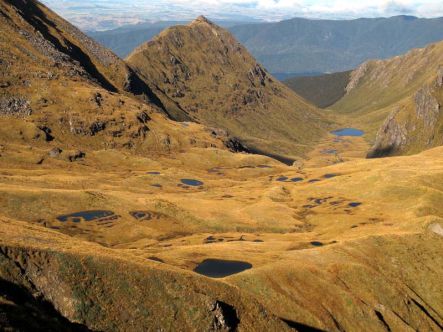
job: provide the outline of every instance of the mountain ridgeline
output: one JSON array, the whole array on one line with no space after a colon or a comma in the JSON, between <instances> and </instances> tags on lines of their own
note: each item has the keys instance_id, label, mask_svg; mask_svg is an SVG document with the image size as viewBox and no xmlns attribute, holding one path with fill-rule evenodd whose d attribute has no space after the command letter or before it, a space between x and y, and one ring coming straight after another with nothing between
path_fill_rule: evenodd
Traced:
<instances>
[{"instance_id":1,"label":"mountain ridgeline","mask_svg":"<svg viewBox=\"0 0 443 332\"><path fill-rule=\"evenodd\" d=\"M297 18L270 23L257 22L249 24L243 23L225 25L229 30L270 73L285 77L289 74L303 75L352 70L366 60L389 58L443 39L443 18L434 18L430 19L407 16L396 16L388 18L364 18L353 20L317 20ZM136 25L103 32L90 32L91 36L122 56L126 56L136 47L154 37L160 30L159 25L163 27L175 24L166 22L146 26Z\"/></svg>"},{"instance_id":2,"label":"mountain ridgeline","mask_svg":"<svg viewBox=\"0 0 443 332\"><path fill-rule=\"evenodd\" d=\"M230 33L204 18L200 17L188 25L172 27L164 31L153 40L144 44L138 48L127 58L127 62L150 86L154 86L164 95L173 100L179 110L175 116L179 118L188 118L206 125L227 130L229 134L241 140L253 151L276 155L285 158L294 158L297 154L305 152L309 147L325 134L326 122L319 111L269 74Z\"/></svg>"},{"instance_id":3,"label":"mountain ridgeline","mask_svg":"<svg viewBox=\"0 0 443 332\"><path fill-rule=\"evenodd\" d=\"M338 72L352 69L369 59L382 59L402 54L413 48L423 47L430 43L438 41L443 39L443 18L426 19L409 16L396 16L388 18L364 18L352 20L315 20L296 18L275 23L253 24L234 27L230 30L260 62L273 73L317 73Z\"/></svg>"}]
</instances>

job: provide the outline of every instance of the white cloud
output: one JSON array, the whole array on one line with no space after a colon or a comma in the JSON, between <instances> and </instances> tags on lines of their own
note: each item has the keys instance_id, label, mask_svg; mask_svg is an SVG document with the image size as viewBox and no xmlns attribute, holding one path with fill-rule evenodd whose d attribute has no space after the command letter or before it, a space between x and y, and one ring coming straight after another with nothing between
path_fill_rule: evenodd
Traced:
<instances>
[{"instance_id":1,"label":"white cloud","mask_svg":"<svg viewBox=\"0 0 443 332\"><path fill-rule=\"evenodd\" d=\"M214 18L245 17L256 18L268 20L278 20L297 16L302 17L338 19L351 18L389 16L404 14L425 17L443 17L443 0L437 0L42 0L47 4L67 18L80 25L90 24L95 20L101 21L108 20L116 20L121 23L150 19L155 20L190 19L201 14Z\"/></svg>"}]
</instances>

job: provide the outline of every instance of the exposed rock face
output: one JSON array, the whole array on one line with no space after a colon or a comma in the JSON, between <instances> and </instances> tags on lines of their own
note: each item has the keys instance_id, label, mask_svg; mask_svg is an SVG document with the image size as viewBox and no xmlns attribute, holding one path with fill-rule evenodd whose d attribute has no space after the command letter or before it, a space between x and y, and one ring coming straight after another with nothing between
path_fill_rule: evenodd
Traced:
<instances>
[{"instance_id":1,"label":"exposed rock face","mask_svg":"<svg viewBox=\"0 0 443 332\"><path fill-rule=\"evenodd\" d=\"M208 128L208 129L213 137L216 138L221 139L226 147L233 152L247 152L249 153L250 151L247 146L242 143L241 140L235 137L231 137L228 133L228 131L223 129L217 128Z\"/></svg>"},{"instance_id":2,"label":"exposed rock face","mask_svg":"<svg viewBox=\"0 0 443 332\"><path fill-rule=\"evenodd\" d=\"M51 149L48 153L48 154L51 158L55 158L59 157L62 152L63 152L62 149L58 148L55 148Z\"/></svg>"},{"instance_id":3,"label":"exposed rock face","mask_svg":"<svg viewBox=\"0 0 443 332\"><path fill-rule=\"evenodd\" d=\"M221 301L216 301L210 305L210 310L214 316L213 325L212 323L211 331L235 331L240 321L237 315L236 311L234 307L228 304Z\"/></svg>"},{"instance_id":4,"label":"exposed rock face","mask_svg":"<svg viewBox=\"0 0 443 332\"><path fill-rule=\"evenodd\" d=\"M52 133L52 131L49 127L45 126L38 126L38 127L44 135L45 141L49 142L54 140L54 136L50 133Z\"/></svg>"},{"instance_id":5,"label":"exposed rock face","mask_svg":"<svg viewBox=\"0 0 443 332\"><path fill-rule=\"evenodd\" d=\"M401 56L397 56L386 60L372 60L365 63L351 73L351 80L346 89L348 93L330 108L354 118L356 122L367 129L367 138L374 139L375 143L368 155L370 157L393 155L400 155L416 153L443 144L443 114L441 110L443 103L443 42L439 42L420 49L414 49ZM379 129L376 135L373 129L375 124Z\"/></svg>"},{"instance_id":6,"label":"exposed rock face","mask_svg":"<svg viewBox=\"0 0 443 332\"><path fill-rule=\"evenodd\" d=\"M411 149L411 147L418 146L419 150L443 144L443 139L441 135L443 115L440 98L441 94L443 75L443 69L439 66L434 83L430 85L426 84L415 93L412 105L400 107L390 114L378 132L376 138L374 145L368 154L368 158L381 157L394 154L398 154Z\"/></svg>"},{"instance_id":7,"label":"exposed rock face","mask_svg":"<svg viewBox=\"0 0 443 332\"><path fill-rule=\"evenodd\" d=\"M356 88L362 78L363 78L367 71L369 66L369 62L365 62L355 70L351 72L351 76L348 84L345 89L348 94L355 88Z\"/></svg>"},{"instance_id":8,"label":"exposed rock face","mask_svg":"<svg viewBox=\"0 0 443 332\"><path fill-rule=\"evenodd\" d=\"M438 87L443 87L443 66L439 67L439 68L437 72L437 78L436 82Z\"/></svg>"},{"instance_id":9,"label":"exposed rock face","mask_svg":"<svg viewBox=\"0 0 443 332\"><path fill-rule=\"evenodd\" d=\"M111 92L124 91L141 96L161 108L162 106L158 99L152 91L127 64L110 51L93 40L68 22L57 16L43 5L36 1L18 0L12 2L6 1L7 5L16 9L16 13L22 18L21 24L13 27L16 31L32 45L36 50L50 61L54 67L63 68L73 77L81 77L95 82ZM8 11L0 9L0 16L3 20L2 25L9 16ZM42 61L34 54L19 46L34 61Z\"/></svg>"},{"instance_id":10,"label":"exposed rock face","mask_svg":"<svg viewBox=\"0 0 443 332\"><path fill-rule=\"evenodd\" d=\"M104 122L100 121L97 121L92 124L91 124L90 128L90 132L92 136L96 134L101 131L105 130L106 124Z\"/></svg>"},{"instance_id":11,"label":"exposed rock face","mask_svg":"<svg viewBox=\"0 0 443 332\"><path fill-rule=\"evenodd\" d=\"M370 158L382 157L387 156L394 153L400 149L407 141L407 133L406 129L397 121L396 117L400 111L400 108L391 113L377 134L375 143L371 150L368 153L367 157Z\"/></svg>"},{"instance_id":12,"label":"exposed rock face","mask_svg":"<svg viewBox=\"0 0 443 332\"><path fill-rule=\"evenodd\" d=\"M408 110L408 108L399 108L390 114L382 126L377 134L375 144L369 152L367 157L381 157L400 153L406 150L409 146L418 145L426 148L441 144L441 137L439 137L440 125L442 118L441 106L439 101L436 96L437 90L441 88L437 84L436 88L426 85L417 91L413 100L413 111Z\"/></svg>"},{"instance_id":13,"label":"exposed rock face","mask_svg":"<svg viewBox=\"0 0 443 332\"><path fill-rule=\"evenodd\" d=\"M230 138L225 141L225 146L230 150L233 152L250 152L249 150L241 141L234 137Z\"/></svg>"},{"instance_id":14,"label":"exposed rock face","mask_svg":"<svg viewBox=\"0 0 443 332\"><path fill-rule=\"evenodd\" d=\"M440 115L441 110L441 106L436 98L433 96L431 88L429 86L425 86L416 93L415 98L415 108L417 117L422 120L427 128L433 127L438 119Z\"/></svg>"},{"instance_id":15,"label":"exposed rock face","mask_svg":"<svg viewBox=\"0 0 443 332\"><path fill-rule=\"evenodd\" d=\"M241 145L225 136L213 136L204 126L196 124L189 130L167 118L167 114L151 101L145 82L121 60L91 41L83 39L84 35L37 1L31 0L0 1L0 117L0 141L5 144L25 144L33 154L34 147L43 152L31 160L33 164L56 158L60 162L77 162L99 150L123 150L131 154L155 156L183 152L195 147L203 148L210 147L239 150ZM128 92L136 92L143 98L137 98ZM56 145L47 143L56 141Z\"/></svg>"},{"instance_id":16,"label":"exposed rock face","mask_svg":"<svg viewBox=\"0 0 443 332\"><path fill-rule=\"evenodd\" d=\"M434 223L434 224L429 225L428 229L434 233L442 237L443 237L443 229L442 225L438 223Z\"/></svg>"},{"instance_id":17,"label":"exposed rock face","mask_svg":"<svg viewBox=\"0 0 443 332\"><path fill-rule=\"evenodd\" d=\"M32 114L32 110L30 106L30 102L26 99L22 97L13 97L9 98L4 98L0 99L0 116L8 116L21 117L21 118L29 116Z\"/></svg>"}]
</instances>

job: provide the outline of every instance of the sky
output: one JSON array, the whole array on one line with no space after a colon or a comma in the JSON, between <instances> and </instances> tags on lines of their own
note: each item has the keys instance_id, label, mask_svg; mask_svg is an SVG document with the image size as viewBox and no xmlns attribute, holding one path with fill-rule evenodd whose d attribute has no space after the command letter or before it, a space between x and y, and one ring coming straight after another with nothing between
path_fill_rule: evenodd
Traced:
<instances>
[{"instance_id":1,"label":"sky","mask_svg":"<svg viewBox=\"0 0 443 332\"><path fill-rule=\"evenodd\" d=\"M323 19L349 19L363 17L385 17L399 15L411 15L421 17L443 17L443 0L42 0L48 6L81 28L86 29L105 29L125 24L137 23L149 20L188 20L203 14L212 19L230 19L237 20L256 19L268 21L275 21L295 17L301 17Z\"/></svg>"}]
</instances>

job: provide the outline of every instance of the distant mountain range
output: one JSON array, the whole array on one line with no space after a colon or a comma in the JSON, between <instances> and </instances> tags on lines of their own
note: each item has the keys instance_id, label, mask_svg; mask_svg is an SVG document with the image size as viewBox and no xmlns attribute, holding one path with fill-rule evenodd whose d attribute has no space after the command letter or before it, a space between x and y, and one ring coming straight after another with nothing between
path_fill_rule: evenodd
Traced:
<instances>
[{"instance_id":1,"label":"distant mountain range","mask_svg":"<svg viewBox=\"0 0 443 332\"><path fill-rule=\"evenodd\" d=\"M239 41L247 47L254 57L279 79L294 76L342 71L352 69L369 59L382 59L402 54L413 48L423 47L430 43L443 40L443 18L426 19L409 16L396 16L389 18L365 18L353 20L315 20L296 18L275 23L261 23L241 24L237 22L217 22L218 24L228 28ZM137 46L150 39L168 26L184 22L163 22L147 25L136 25L103 32L89 32L90 36L114 51L120 56L125 57Z\"/></svg>"}]
</instances>

